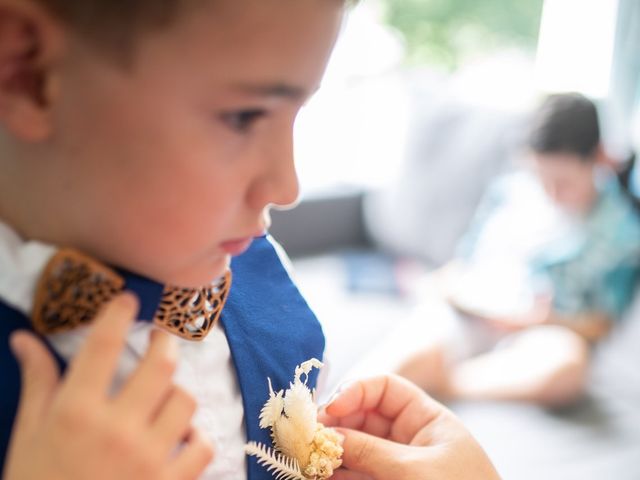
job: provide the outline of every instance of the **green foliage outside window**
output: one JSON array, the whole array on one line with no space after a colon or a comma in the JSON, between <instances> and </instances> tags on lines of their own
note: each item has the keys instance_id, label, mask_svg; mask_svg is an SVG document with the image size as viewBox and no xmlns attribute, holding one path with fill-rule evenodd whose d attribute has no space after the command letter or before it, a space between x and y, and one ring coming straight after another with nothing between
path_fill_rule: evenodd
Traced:
<instances>
[{"instance_id":1,"label":"green foliage outside window","mask_svg":"<svg viewBox=\"0 0 640 480\"><path fill-rule=\"evenodd\" d=\"M389 23L403 33L406 39L409 52L409 60L413 63L425 63L438 64L450 69L457 68L467 57L503 48L515 47L534 51L538 36L543 0L381 0L386 10L386 18Z\"/></svg>"}]
</instances>

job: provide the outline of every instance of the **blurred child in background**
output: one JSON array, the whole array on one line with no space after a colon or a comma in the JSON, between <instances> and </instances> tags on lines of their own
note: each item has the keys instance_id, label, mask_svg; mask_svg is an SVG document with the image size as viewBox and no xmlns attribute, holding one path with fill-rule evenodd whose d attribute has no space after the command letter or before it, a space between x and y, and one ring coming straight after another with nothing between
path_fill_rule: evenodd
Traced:
<instances>
[{"instance_id":1,"label":"blurred child in background","mask_svg":"<svg viewBox=\"0 0 640 480\"><path fill-rule=\"evenodd\" d=\"M640 222L629 197L622 189L602 145L596 107L590 100L579 94L559 94L548 97L535 113L528 138L531 170L510 174L497 180L489 190L460 246L458 258L435 276L438 293L427 301L412 326L415 348L394 363L397 372L443 398L523 400L549 405L568 404L579 398L584 389L591 345L603 337L624 312L633 295L640 257Z\"/></svg>"}]
</instances>

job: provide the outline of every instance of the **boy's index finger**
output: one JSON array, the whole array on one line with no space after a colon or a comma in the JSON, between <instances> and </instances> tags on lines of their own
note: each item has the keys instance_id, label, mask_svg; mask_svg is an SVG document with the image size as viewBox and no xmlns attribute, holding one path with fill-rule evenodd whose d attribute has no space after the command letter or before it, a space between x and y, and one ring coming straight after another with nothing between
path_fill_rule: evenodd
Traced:
<instances>
[{"instance_id":1,"label":"boy's index finger","mask_svg":"<svg viewBox=\"0 0 640 480\"><path fill-rule=\"evenodd\" d=\"M138 301L134 295L129 293L117 295L112 301L105 305L96 317L88 337L71 363L63 385L64 390L70 389L75 390L79 388L89 394L101 396L105 395L111 385L128 332L136 316L138 309Z\"/></svg>"}]
</instances>

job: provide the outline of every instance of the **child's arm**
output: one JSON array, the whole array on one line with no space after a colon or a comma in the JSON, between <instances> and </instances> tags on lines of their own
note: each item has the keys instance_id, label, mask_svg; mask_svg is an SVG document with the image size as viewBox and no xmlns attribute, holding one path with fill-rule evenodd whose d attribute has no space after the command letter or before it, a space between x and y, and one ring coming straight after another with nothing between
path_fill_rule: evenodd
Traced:
<instances>
[{"instance_id":1,"label":"child's arm","mask_svg":"<svg viewBox=\"0 0 640 480\"><path fill-rule=\"evenodd\" d=\"M490 318L485 320L499 328L508 331L517 331L526 328L541 325L556 325L564 327L576 333L589 342L593 343L605 337L612 327L612 321L609 316L603 313L595 312L590 312L571 315L561 315L554 311L550 311L545 317L534 312L530 315L507 319L501 318Z\"/></svg>"},{"instance_id":2,"label":"child's arm","mask_svg":"<svg viewBox=\"0 0 640 480\"><path fill-rule=\"evenodd\" d=\"M157 331L152 336L149 349L138 367L118 395L110 396L108 391L136 309L136 302L131 295L122 295L108 305L98 317L86 342L71 364L67 375L60 379L52 356L34 336L20 332L11 338L11 344L21 366L23 388L3 480L81 480L92 478L123 480L198 478L212 458L212 448L191 425L191 418L195 410L195 401L186 393L173 385L172 376L175 366L175 347L167 333Z\"/></svg>"},{"instance_id":3,"label":"child's arm","mask_svg":"<svg viewBox=\"0 0 640 480\"><path fill-rule=\"evenodd\" d=\"M482 317L486 321L498 328L507 331L517 331L526 328L541 325L555 325L562 326L571 330L590 342L596 342L608 334L612 326L613 322L610 316L603 312L586 312L575 314L561 314L554 310L550 298L541 298L536 301L533 308L528 313L507 318L489 317Z\"/></svg>"},{"instance_id":4,"label":"child's arm","mask_svg":"<svg viewBox=\"0 0 640 480\"><path fill-rule=\"evenodd\" d=\"M498 474L483 450L457 418L447 409L410 382L395 376L382 376L353 383L326 407L326 414L319 419L330 426L342 427L337 430L345 437L344 444L343 465L350 471L338 470L332 478L336 480L361 478L405 480L440 479L475 480L499 480Z\"/></svg>"},{"instance_id":5,"label":"child's arm","mask_svg":"<svg viewBox=\"0 0 640 480\"><path fill-rule=\"evenodd\" d=\"M563 326L575 332L589 342L595 342L606 336L609 332L613 324L612 320L607 314L598 312L591 312L572 315L561 315L556 312L552 312L547 323L551 324Z\"/></svg>"}]
</instances>

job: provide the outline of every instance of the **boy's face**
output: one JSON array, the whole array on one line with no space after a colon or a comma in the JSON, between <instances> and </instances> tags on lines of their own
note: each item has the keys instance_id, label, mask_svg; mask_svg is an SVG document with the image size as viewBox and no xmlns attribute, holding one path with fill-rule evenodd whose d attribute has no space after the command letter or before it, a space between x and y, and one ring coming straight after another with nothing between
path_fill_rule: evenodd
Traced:
<instances>
[{"instance_id":1,"label":"boy's face","mask_svg":"<svg viewBox=\"0 0 640 480\"><path fill-rule=\"evenodd\" d=\"M70 39L68 54L58 73L57 94L53 112L55 124L46 159L59 187L51 201L67 236L63 241L107 261L168 283L187 286L206 284L224 271L230 256L247 248L250 240L265 229L264 213L270 205L289 205L299 197L292 152L292 129L297 112L311 93L317 89L342 19L343 0L217 0L187 11L170 29L142 37L136 47L134 67L126 73L84 47L82 41Z\"/></svg>"},{"instance_id":2,"label":"boy's face","mask_svg":"<svg viewBox=\"0 0 640 480\"><path fill-rule=\"evenodd\" d=\"M541 182L546 193L557 206L568 212L582 214L587 213L593 205L597 196L594 180L594 169L595 161L586 161L575 154L567 153L539 153L533 155L534 170Z\"/></svg>"}]
</instances>

